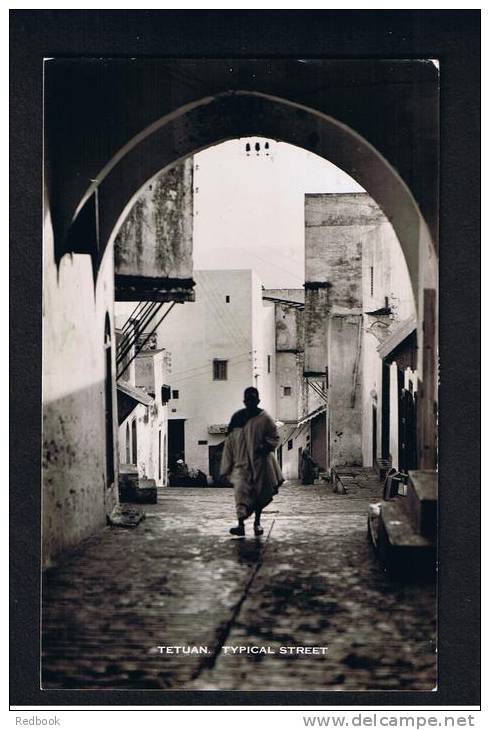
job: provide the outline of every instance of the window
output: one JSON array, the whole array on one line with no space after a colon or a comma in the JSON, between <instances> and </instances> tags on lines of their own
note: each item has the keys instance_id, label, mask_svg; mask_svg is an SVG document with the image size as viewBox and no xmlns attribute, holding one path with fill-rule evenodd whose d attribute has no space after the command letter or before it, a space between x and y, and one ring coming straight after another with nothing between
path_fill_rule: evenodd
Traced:
<instances>
[{"instance_id":1,"label":"window","mask_svg":"<svg viewBox=\"0 0 490 730\"><path fill-rule=\"evenodd\" d=\"M227 380L227 370L228 360L221 360L215 359L213 362L213 380Z\"/></svg>"},{"instance_id":2,"label":"window","mask_svg":"<svg viewBox=\"0 0 490 730\"><path fill-rule=\"evenodd\" d=\"M370 295L373 296L374 292L374 268L372 265L370 268Z\"/></svg>"},{"instance_id":3,"label":"window","mask_svg":"<svg viewBox=\"0 0 490 730\"><path fill-rule=\"evenodd\" d=\"M179 390L172 390L172 399L179 399Z\"/></svg>"},{"instance_id":4,"label":"window","mask_svg":"<svg viewBox=\"0 0 490 730\"><path fill-rule=\"evenodd\" d=\"M267 371L270 375L271 371L271 355L267 355Z\"/></svg>"},{"instance_id":5,"label":"window","mask_svg":"<svg viewBox=\"0 0 490 730\"><path fill-rule=\"evenodd\" d=\"M293 440L291 439L292 440L288 440L288 450L292 450L293 446Z\"/></svg>"},{"instance_id":6,"label":"window","mask_svg":"<svg viewBox=\"0 0 490 730\"><path fill-rule=\"evenodd\" d=\"M284 386L283 389L283 395L286 396L291 396L291 386Z\"/></svg>"},{"instance_id":7,"label":"window","mask_svg":"<svg viewBox=\"0 0 490 730\"><path fill-rule=\"evenodd\" d=\"M230 303L230 295L226 295L225 298L226 303Z\"/></svg>"},{"instance_id":8,"label":"window","mask_svg":"<svg viewBox=\"0 0 490 730\"><path fill-rule=\"evenodd\" d=\"M208 441L206 440L198 440L198 445L208 445Z\"/></svg>"}]
</instances>

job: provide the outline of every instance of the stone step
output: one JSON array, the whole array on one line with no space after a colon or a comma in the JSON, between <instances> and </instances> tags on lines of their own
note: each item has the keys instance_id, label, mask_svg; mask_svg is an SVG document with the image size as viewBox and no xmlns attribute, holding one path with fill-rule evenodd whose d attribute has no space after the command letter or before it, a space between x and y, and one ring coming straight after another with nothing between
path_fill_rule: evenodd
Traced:
<instances>
[{"instance_id":1,"label":"stone step","mask_svg":"<svg viewBox=\"0 0 490 730\"><path fill-rule=\"evenodd\" d=\"M436 542L416 532L402 504L407 498L401 497L387 502L382 503L378 528L377 550L382 563L393 576L402 579L424 579L431 578L435 575L436 565Z\"/></svg>"},{"instance_id":2,"label":"stone step","mask_svg":"<svg viewBox=\"0 0 490 730\"><path fill-rule=\"evenodd\" d=\"M437 529L437 472L430 470L415 470L408 472L409 476L407 488L407 495L404 501L405 509L412 525L416 532L423 536L435 540Z\"/></svg>"}]
</instances>

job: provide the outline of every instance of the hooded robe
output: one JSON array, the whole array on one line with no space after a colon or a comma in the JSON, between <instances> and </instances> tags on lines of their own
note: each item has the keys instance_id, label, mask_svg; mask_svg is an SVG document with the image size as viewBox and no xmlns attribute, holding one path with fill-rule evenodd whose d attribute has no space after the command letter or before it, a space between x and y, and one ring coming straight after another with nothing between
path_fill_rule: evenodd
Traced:
<instances>
[{"instance_id":1,"label":"hooded robe","mask_svg":"<svg viewBox=\"0 0 490 730\"><path fill-rule=\"evenodd\" d=\"M284 481L281 471L273 452L279 444L280 438L275 423L265 411L258 409L251 413L245 408L234 414L230 422L222 456L220 474L230 479L234 489L237 517L245 519L257 509L262 509L271 502L279 487Z\"/></svg>"}]
</instances>

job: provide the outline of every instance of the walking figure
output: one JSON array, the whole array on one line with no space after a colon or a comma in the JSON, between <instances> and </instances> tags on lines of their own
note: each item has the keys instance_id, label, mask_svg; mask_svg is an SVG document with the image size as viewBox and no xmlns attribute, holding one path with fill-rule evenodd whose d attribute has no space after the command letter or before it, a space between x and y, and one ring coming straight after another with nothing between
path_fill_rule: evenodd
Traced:
<instances>
[{"instance_id":1,"label":"walking figure","mask_svg":"<svg viewBox=\"0 0 490 730\"><path fill-rule=\"evenodd\" d=\"M232 535L245 536L245 520L254 512L254 535L259 536L264 533L260 523L262 509L271 502L279 487L284 481L280 468L273 453L279 444L280 439L273 419L263 410L257 407L260 401L258 389L249 386L244 392L244 408L234 413L229 424L221 462L220 476L229 478L233 485L238 525L229 530Z\"/></svg>"}]
</instances>

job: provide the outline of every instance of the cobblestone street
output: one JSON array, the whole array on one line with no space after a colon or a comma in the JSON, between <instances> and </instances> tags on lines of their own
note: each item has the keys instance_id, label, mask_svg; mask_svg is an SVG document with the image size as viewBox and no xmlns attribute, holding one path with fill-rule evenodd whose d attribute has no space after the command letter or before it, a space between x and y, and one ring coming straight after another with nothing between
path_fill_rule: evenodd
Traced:
<instances>
[{"instance_id":1,"label":"cobblestone street","mask_svg":"<svg viewBox=\"0 0 490 730\"><path fill-rule=\"evenodd\" d=\"M264 536L255 539L249 520L246 539L232 539L227 530L235 521L232 489L160 489L158 504L145 506L146 518L136 529L106 528L88 540L61 565L48 571L44 580L43 643L43 688L77 688L273 690L431 690L436 686L435 649L435 587L394 583L382 571L367 537L367 505L380 499L381 486L370 470L354 470L346 479L347 495L333 495L331 485L313 486L286 484L263 515ZM157 646L207 646L208 654L160 654ZM328 647L326 654L281 654L280 647ZM227 647L270 647L269 654L233 654L223 649Z\"/></svg>"}]
</instances>

